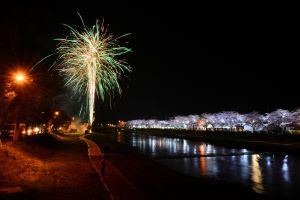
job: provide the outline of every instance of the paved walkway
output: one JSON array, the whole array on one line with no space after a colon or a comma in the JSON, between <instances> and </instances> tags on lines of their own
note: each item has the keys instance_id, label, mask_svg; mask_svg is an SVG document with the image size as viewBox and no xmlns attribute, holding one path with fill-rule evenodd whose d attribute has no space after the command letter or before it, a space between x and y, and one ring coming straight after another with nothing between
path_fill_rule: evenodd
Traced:
<instances>
[{"instance_id":1,"label":"paved walkway","mask_svg":"<svg viewBox=\"0 0 300 200\"><path fill-rule=\"evenodd\" d=\"M144 198L137 190L108 160L105 160L105 154L101 152L101 151L96 143L91 140L82 137L79 138L81 139L87 143L88 147L88 154L91 162L94 168L95 169L109 194L111 200L117 200L121 199L124 200L128 199L133 200L140 199L144 199Z\"/></svg>"},{"instance_id":2,"label":"paved walkway","mask_svg":"<svg viewBox=\"0 0 300 200\"><path fill-rule=\"evenodd\" d=\"M19 193L23 192L23 189L19 186L13 186L11 187L0 187L0 195L3 194L12 194Z\"/></svg>"}]
</instances>

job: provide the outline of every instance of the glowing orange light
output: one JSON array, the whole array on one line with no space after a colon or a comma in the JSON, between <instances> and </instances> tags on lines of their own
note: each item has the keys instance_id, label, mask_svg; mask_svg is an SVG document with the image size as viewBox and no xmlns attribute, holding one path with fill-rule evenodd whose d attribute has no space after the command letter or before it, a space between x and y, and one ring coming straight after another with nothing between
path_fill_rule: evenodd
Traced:
<instances>
[{"instance_id":1,"label":"glowing orange light","mask_svg":"<svg viewBox=\"0 0 300 200\"><path fill-rule=\"evenodd\" d=\"M25 79L25 75L20 73L15 76L15 80L18 82L23 82Z\"/></svg>"},{"instance_id":2,"label":"glowing orange light","mask_svg":"<svg viewBox=\"0 0 300 200\"><path fill-rule=\"evenodd\" d=\"M20 74L16 76L16 80L19 81L23 81L25 79L23 75Z\"/></svg>"}]
</instances>

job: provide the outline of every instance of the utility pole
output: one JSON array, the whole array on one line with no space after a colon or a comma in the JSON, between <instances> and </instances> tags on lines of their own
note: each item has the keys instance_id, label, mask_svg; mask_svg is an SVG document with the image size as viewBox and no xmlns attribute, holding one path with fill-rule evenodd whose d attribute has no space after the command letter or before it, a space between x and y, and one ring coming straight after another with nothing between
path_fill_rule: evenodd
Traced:
<instances>
[{"instance_id":1,"label":"utility pole","mask_svg":"<svg viewBox=\"0 0 300 200\"><path fill-rule=\"evenodd\" d=\"M13 143L16 143L19 139L19 101L16 102L15 118L14 132L13 137Z\"/></svg>"},{"instance_id":2,"label":"utility pole","mask_svg":"<svg viewBox=\"0 0 300 200\"><path fill-rule=\"evenodd\" d=\"M19 139L20 134L19 127L19 119L21 98L21 90L20 90L22 86L26 83L27 79L26 74L21 72L19 72L15 75L14 80L16 85L15 89L17 94L16 99L15 119L14 133L13 136L13 143L16 143Z\"/></svg>"}]
</instances>

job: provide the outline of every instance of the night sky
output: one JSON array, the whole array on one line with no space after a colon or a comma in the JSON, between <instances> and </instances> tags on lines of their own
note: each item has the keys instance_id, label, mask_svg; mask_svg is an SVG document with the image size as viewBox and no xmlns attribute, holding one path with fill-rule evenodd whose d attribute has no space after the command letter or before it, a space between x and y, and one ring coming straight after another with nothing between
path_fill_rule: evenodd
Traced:
<instances>
[{"instance_id":1,"label":"night sky","mask_svg":"<svg viewBox=\"0 0 300 200\"><path fill-rule=\"evenodd\" d=\"M299 82L297 69L299 65L299 51L296 47L296 29L295 18L288 13L268 8L246 9L246 7L227 9L212 7L207 8L200 5L173 5L163 6L159 4L131 5L112 5L92 4L90 8L81 6L77 8L58 6L44 6L40 8L30 7L1 8L0 31L0 66L2 71L17 63L25 63L30 66L43 57L52 53L57 43L54 39L68 34L67 29L61 24L65 23L80 28L80 21L76 12L80 12L88 26L94 25L96 19L104 19L111 32L118 36L127 33L132 33L127 37L128 45L134 51L125 57L133 70L129 77L121 82L123 92L122 96L114 99L110 108L109 103L102 104L98 101L96 119L103 120L124 120L157 118L164 119L177 115L200 114L206 112L214 112L234 110L243 113L252 111L267 112L280 108L293 110L300 107ZM74 114L78 107L75 103L65 101L63 108Z\"/></svg>"}]
</instances>

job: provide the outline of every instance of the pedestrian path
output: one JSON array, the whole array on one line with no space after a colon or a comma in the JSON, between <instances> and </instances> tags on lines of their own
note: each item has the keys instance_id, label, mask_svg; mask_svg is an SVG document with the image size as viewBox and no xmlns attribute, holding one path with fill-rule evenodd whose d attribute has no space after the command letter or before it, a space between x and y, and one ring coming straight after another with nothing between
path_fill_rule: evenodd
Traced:
<instances>
[{"instance_id":1,"label":"pedestrian path","mask_svg":"<svg viewBox=\"0 0 300 200\"><path fill-rule=\"evenodd\" d=\"M91 162L94 168L98 174L105 187L109 194L111 200L117 200L121 199L124 200L129 199L131 200L144 199L143 197L131 183L107 160L105 158L105 154L101 152L101 151L96 143L91 140L82 137L79 138L85 141L88 146L88 154Z\"/></svg>"},{"instance_id":2,"label":"pedestrian path","mask_svg":"<svg viewBox=\"0 0 300 200\"><path fill-rule=\"evenodd\" d=\"M11 187L0 187L0 195L3 194L12 194L19 193L23 192L23 189L19 186L13 186Z\"/></svg>"}]
</instances>

